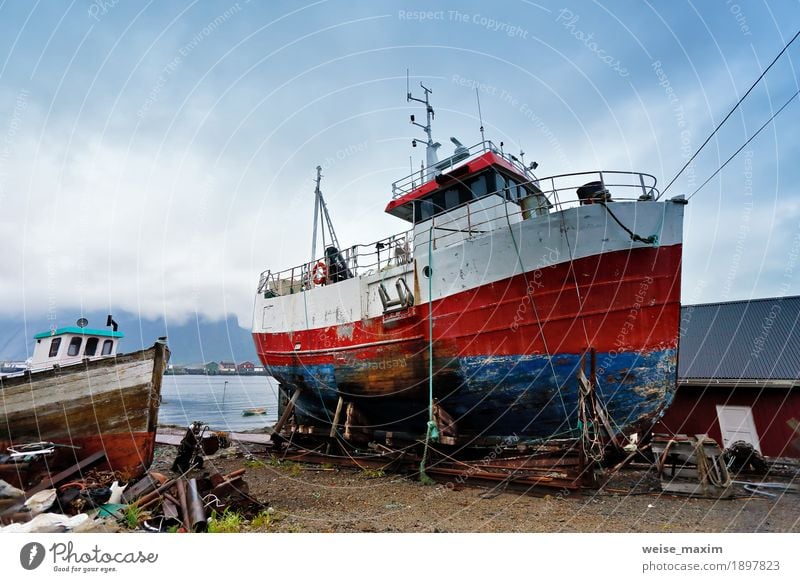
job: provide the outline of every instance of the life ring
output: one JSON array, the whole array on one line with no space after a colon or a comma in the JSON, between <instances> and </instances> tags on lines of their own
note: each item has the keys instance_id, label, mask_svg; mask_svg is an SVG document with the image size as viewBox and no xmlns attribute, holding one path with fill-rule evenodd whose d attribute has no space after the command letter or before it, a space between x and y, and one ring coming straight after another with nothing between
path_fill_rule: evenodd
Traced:
<instances>
[{"instance_id":1,"label":"life ring","mask_svg":"<svg viewBox=\"0 0 800 582\"><path fill-rule=\"evenodd\" d=\"M327 282L327 266L324 261L320 261L312 268L312 280L315 285L321 285Z\"/></svg>"}]
</instances>

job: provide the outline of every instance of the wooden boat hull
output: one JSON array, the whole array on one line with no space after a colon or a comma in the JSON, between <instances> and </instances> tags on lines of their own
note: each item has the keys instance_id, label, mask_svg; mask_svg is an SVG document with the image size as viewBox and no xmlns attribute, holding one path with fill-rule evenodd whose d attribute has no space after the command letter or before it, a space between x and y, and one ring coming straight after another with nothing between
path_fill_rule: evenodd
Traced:
<instances>
[{"instance_id":1,"label":"wooden boat hull","mask_svg":"<svg viewBox=\"0 0 800 582\"><path fill-rule=\"evenodd\" d=\"M131 477L141 475L152 462L160 401L162 378L170 352L164 344L158 343L147 349L110 358L87 360L75 365L28 373L20 376L0 378L0 452L11 446L40 441L46 441L77 447L74 457L83 458L97 451L104 451L108 467Z\"/></svg>"}]
</instances>

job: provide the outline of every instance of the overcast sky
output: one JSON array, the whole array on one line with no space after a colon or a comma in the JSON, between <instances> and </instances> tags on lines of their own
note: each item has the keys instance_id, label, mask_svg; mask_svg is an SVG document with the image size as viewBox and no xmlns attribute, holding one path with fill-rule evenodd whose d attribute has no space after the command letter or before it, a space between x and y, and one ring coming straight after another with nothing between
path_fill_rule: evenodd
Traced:
<instances>
[{"instance_id":1,"label":"overcast sky","mask_svg":"<svg viewBox=\"0 0 800 582\"><path fill-rule=\"evenodd\" d=\"M80 310L127 310L178 322L196 314L213 319L234 313L243 327L250 327L252 300L260 271L304 262L309 254L315 165L324 165L323 189L342 245L367 243L407 228L404 222L383 213L392 182L407 173L410 154L418 165L423 150L410 148L410 139L421 136L408 122L408 114L422 111L405 102L405 71L434 90L435 136L449 152L451 135L470 145L480 140L473 86L479 84L486 136L539 162L539 176L594 169L639 170L656 175L663 187L800 27L799 2L525 2L252 2L77 0L70 2L0 2L0 313L51 316L64 325ZM685 228L683 301L689 303L800 293L800 103L795 102L688 205ZM668 194L689 194L798 89L800 44L797 40Z\"/></svg>"}]
</instances>

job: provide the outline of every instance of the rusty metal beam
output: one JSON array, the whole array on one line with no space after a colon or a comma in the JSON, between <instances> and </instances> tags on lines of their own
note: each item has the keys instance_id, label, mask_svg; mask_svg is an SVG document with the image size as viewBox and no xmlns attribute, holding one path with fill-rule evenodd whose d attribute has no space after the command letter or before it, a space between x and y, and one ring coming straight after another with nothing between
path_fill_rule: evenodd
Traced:
<instances>
[{"instance_id":1,"label":"rusty metal beam","mask_svg":"<svg viewBox=\"0 0 800 582\"><path fill-rule=\"evenodd\" d=\"M176 484L177 493L178 493L179 506L181 511L182 521L186 530L187 531L191 531L191 522L189 514L189 508L187 500L186 482L182 480L178 480Z\"/></svg>"}]
</instances>

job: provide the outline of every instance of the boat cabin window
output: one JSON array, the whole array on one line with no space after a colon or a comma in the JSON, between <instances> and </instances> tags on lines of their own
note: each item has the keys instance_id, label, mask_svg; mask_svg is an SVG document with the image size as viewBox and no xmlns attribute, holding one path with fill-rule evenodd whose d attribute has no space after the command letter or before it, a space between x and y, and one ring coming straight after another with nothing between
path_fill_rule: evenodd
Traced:
<instances>
[{"instance_id":1,"label":"boat cabin window","mask_svg":"<svg viewBox=\"0 0 800 582\"><path fill-rule=\"evenodd\" d=\"M82 342L82 337L73 337L70 341L68 349L68 356L78 356Z\"/></svg>"},{"instance_id":2,"label":"boat cabin window","mask_svg":"<svg viewBox=\"0 0 800 582\"><path fill-rule=\"evenodd\" d=\"M49 358L56 357L58 354L62 338L60 337L56 337L51 340L49 352Z\"/></svg>"},{"instance_id":3,"label":"boat cabin window","mask_svg":"<svg viewBox=\"0 0 800 582\"><path fill-rule=\"evenodd\" d=\"M444 190L439 190L414 203L414 222L418 223L429 219L443 212L447 211L484 196L494 191L494 172L486 172L462 182L457 183Z\"/></svg>"},{"instance_id":4,"label":"boat cabin window","mask_svg":"<svg viewBox=\"0 0 800 582\"><path fill-rule=\"evenodd\" d=\"M468 186L474 199L482 197L488 194L495 189L494 186L494 172L490 173L484 173L468 181ZM492 183L490 188L490 182Z\"/></svg>"},{"instance_id":5,"label":"boat cabin window","mask_svg":"<svg viewBox=\"0 0 800 582\"><path fill-rule=\"evenodd\" d=\"M107 355L111 354L112 349L113 345L113 341L109 339L105 340L104 339L102 350L102 355Z\"/></svg>"},{"instance_id":6,"label":"boat cabin window","mask_svg":"<svg viewBox=\"0 0 800 582\"><path fill-rule=\"evenodd\" d=\"M95 355L97 351L98 345L98 338L94 337L91 337L87 339L86 345L84 351L84 356L90 357Z\"/></svg>"},{"instance_id":7,"label":"boat cabin window","mask_svg":"<svg viewBox=\"0 0 800 582\"><path fill-rule=\"evenodd\" d=\"M524 186L521 185L520 182L512 178L508 178L502 175L498 175L498 190L502 190L505 194L506 199L510 201L516 202L523 198L525 198L528 194Z\"/></svg>"}]
</instances>

